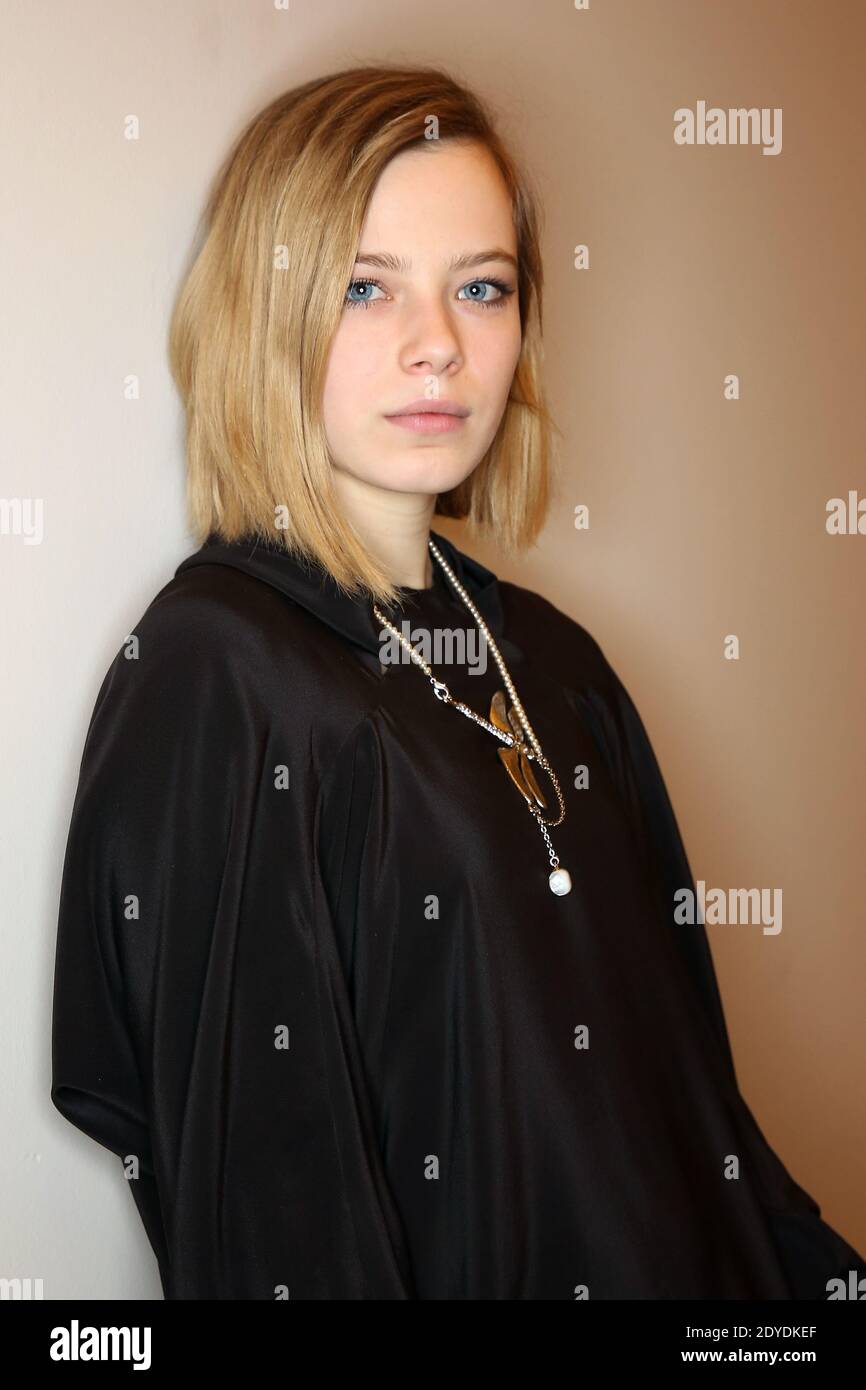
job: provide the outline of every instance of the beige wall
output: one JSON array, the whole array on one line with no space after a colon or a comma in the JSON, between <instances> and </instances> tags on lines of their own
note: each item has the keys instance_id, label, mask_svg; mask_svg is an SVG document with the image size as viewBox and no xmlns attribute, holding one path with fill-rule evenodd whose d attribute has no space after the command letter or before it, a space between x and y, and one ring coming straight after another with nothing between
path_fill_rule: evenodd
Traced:
<instances>
[{"instance_id":1,"label":"beige wall","mask_svg":"<svg viewBox=\"0 0 866 1390\"><path fill-rule=\"evenodd\" d=\"M180 416L164 357L168 311L209 179L242 121L280 89L357 60L404 59L446 63L493 101L533 169L546 204L546 318L550 400L562 433L559 491L539 548L515 564L444 523L443 527L504 576L541 591L593 632L635 698L662 764L695 875L711 886L782 888L783 930L772 936L749 924L709 927L743 1092L774 1148L845 1236L866 1251L864 1053L863 807L866 802L866 657L862 615L865 536L828 536L826 501L866 487L863 461L864 189L862 71L866 16L861 0L741 0L724 6L692 0L594 0L583 14L567 0L439 0L429 7L386 0L292 0L288 13L246 0L41 5L7 0L2 9L4 249L0 264L7 328L1 496L44 499L43 544L0 538L5 793L0 831L4 896L4 1192L0 1274L46 1278L45 1296L160 1297L140 1223L111 1158L50 1110L47 1024L60 863L84 732L98 684L123 635L189 548L184 532ZM765 157L757 146L681 147L673 142L674 109L702 102L783 110L783 152ZM131 112L141 120L141 139L124 141L122 122ZM740 377L740 400L723 399L726 374ZM573 248L589 246L590 270L573 269ZM573 529L576 505L589 506L589 530ZM123 398L128 373L142 383L138 401ZM739 660L724 659L726 635L739 637ZM84 1251L89 1286L76 1275Z\"/></svg>"}]
</instances>

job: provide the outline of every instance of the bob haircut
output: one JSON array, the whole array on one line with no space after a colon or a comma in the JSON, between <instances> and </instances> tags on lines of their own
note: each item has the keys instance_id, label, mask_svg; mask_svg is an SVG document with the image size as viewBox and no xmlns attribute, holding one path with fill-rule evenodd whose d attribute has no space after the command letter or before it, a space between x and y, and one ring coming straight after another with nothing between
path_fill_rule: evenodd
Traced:
<instances>
[{"instance_id":1,"label":"bob haircut","mask_svg":"<svg viewBox=\"0 0 866 1390\"><path fill-rule=\"evenodd\" d=\"M522 346L503 417L487 452L467 479L436 499L435 513L465 519L509 551L532 544L544 522L549 502L551 424L540 379L542 274L538 209L525 176L503 145L479 99L445 72L431 67L379 65L351 68L300 85L274 99L243 130L217 174L202 216L204 238L174 305L169 332L169 361L186 413L188 521L199 546L211 537L229 542L251 536L319 563L343 591L392 604L398 588L338 507L321 407L330 344L341 318L369 200L380 173L396 154L436 139L480 142L493 155L511 197L518 253L518 293Z\"/></svg>"}]
</instances>

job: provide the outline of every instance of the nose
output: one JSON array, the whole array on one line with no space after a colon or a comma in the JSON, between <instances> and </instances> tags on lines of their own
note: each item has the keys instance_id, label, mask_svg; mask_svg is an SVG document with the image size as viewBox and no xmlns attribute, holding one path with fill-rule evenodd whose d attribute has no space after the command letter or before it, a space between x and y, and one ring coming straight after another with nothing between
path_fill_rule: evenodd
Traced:
<instances>
[{"instance_id":1,"label":"nose","mask_svg":"<svg viewBox=\"0 0 866 1390\"><path fill-rule=\"evenodd\" d=\"M403 343L401 347L401 365L408 370L426 369L433 373L439 374L452 364L462 362L462 351L460 341L451 315L438 295L431 294L417 299L408 315Z\"/></svg>"}]
</instances>

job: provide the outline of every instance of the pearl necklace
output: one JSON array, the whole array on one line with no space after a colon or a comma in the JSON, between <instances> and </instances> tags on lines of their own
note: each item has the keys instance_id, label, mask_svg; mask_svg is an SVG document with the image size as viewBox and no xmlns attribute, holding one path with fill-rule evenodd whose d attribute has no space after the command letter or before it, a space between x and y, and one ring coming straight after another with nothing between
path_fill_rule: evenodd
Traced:
<instances>
[{"instance_id":1,"label":"pearl necklace","mask_svg":"<svg viewBox=\"0 0 866 1390\"><path fill-rule=\"evenodd\" d=\"M428 538L429 549L482 631L502 675L511 703L507 704L504 690L497 690L491 702L489 721L461 702L454 700L446 683L436 678L430 666L374 602L373 611L378 621L394 635L406 650L412 660L430 678L436 698L462 712L506 745L497 752L511 780L521 793L545 840L552 868L548 880L551 891L559 897L568 894L572 888L570 873L561 867L546 827L562 824L566 813L560 785L530 724L501 654L485 621L465 588L460 582L432 539ZM546 820L541 813L547 806L529 764L534 761L547 772L556 791L560 809L559 818Z\"/></svg>"}]
</instances>

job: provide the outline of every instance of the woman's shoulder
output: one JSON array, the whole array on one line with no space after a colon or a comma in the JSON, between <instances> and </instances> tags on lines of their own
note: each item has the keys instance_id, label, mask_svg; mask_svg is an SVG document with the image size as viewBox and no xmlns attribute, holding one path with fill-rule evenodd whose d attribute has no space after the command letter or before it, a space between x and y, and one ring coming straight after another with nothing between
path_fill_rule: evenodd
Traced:
<instances>
[{"instance_id":1,"label":"woman's shoulder","mask_svg":"<svg viewBox=\"0 0 866 1390\"><path fill-rule=\"evenodd\" d=\"M188 568L181 565L170 580L155 594L146 607L134 630L162 639L181 639L193 644L216 643L217 651L226 643L258 641L286 618L289 606L281 596L241 570L218 564L203 564Z\"/></svg>"},{"instance_id":2,"label":"woman's shoulder","mask_svg":"<svg viewBox=\"0 0 866 1390\"><path fill-rule=\"evenodd\" d=\"M546 669L551 676L566 685L591 687L612 693L618 680L598 640L584 623L573 617L539 592L509 581L499 581L504 617L504 633L528 656Z\"/></svg>"},{"instance_id":3,"label":"woman's shoulder","mask_svg":"<svg viewBox=\"0 0 866 1390\"><path fill-rule=\"evenodd\" d=\"M148 659L155 669L172 670L196 684L220 673L248 686L275 675L296 682L303 677L306 657L312 657L308 614L288 596L239 568L219 563L179 567L172 578L152 597L126 640L135 639L139 657Z\"/></svg>"},{"instance_id":4,"label":"woman's shoulder","mask_svg":"<svg viewBox=\"0 0 866 1390\"><path fill-rule=\"evenodd\" d=\"M249 720L250 713L274 704L274 691L282 691L282 703L298 708L291 695L299 689L299 643L285 642L286 630L293 620L288 602L246 574L222 566L204 565L177 572L147 603L136 622L125 632L103 677L93 711L90 730L123 726L127 737L136 729L174 731L175 738L192 737L206 726L232 727Z\"/></svg>"}]
</instances>

